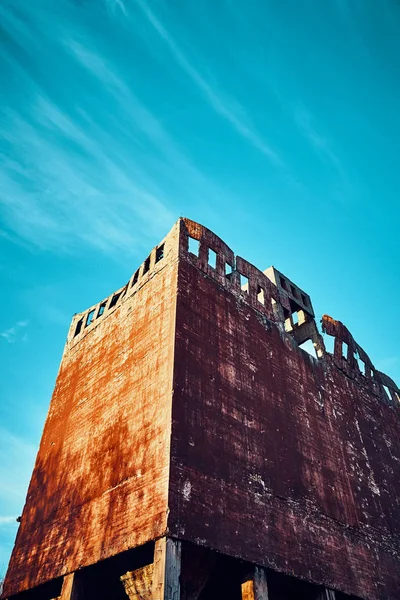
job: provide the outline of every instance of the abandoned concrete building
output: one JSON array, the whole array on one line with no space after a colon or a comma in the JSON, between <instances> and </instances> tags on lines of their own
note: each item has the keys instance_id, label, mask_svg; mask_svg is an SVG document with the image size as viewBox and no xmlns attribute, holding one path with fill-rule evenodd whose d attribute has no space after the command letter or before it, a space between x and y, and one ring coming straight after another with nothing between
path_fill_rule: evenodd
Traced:
<instances>
[{"instance_id":1,"label":"abandoned concrete building","mask_svg":"<svg viewBox=\"0 0 400 600\"><path fill-rule=\"evenodd\" d=\"M309 295L273 267L262 272L232 251L220 238L199 224L182 217L122 289L73 318L2 594L14 600L218 600L346 600L400 600L399 508L400 464L400 390L389 377L378 371L342 323L324 315L320 334ZM315 358L300 348L307 339L313 342Z\"/></svg>"}]
</instances>

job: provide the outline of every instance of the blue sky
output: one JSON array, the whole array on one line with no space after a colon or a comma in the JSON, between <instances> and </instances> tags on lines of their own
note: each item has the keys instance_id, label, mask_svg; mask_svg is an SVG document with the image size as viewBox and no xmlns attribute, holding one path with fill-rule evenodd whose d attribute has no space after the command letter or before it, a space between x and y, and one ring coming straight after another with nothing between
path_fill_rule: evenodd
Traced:
<instances>
[{"instance_id":1,"label":"blue sky","mask_svg":"<svg viewBox=\"0 0 400 600\"><path fill-rule=\"evenodd\" d=\"M57 0L3 0L0 6L0 154L0 270L2 281L0 324L1 393L0 420L0 575L6 569L36 452L72 314L88 307L122 285L181 214L199 221L216 232L233 250L263 269L273 264L311 295L318 318L325 312L344 322L378 367L400 383L400 322L398 318L399 277L400 117L400 6L397 1L315 0Z\"/></svg>"}]
</instances>

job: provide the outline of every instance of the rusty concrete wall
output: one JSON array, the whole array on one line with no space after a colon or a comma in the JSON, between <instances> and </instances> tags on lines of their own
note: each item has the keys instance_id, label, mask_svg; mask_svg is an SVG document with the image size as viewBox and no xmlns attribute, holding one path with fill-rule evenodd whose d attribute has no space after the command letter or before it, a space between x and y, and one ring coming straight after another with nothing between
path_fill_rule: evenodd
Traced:
<instances>
[{"instance_id":1,"label":"rusty concrete wall","mask_svg":"<svg viewBox=\"0 0 400 600\"><path fill-rule=\"evenodd\" d=\"M399 550L400 421L398 408L382 401L370 386L348 376L329 354L319 361L299 349L295 341L275 320L270 296L277 293L265 283L262 273L238 257L218 238L195 222L183 221L181 233L178 290L169 507L169 528L172 535L369 600L394 600L400 597ZM237 273L226 277L225 263L250 276L248 289L241 290ZM188 235L201 240L198 256L188 252ZM264 306L256 302L259 285L266 286L267 301ZM208 264L208 248L217 252L216 270Z\"/></svg>"},{"instance_id":2,"label":"rusty concrete wall","mask_svg":"<svg viewBox=\"0 0 400 600\"><path fill-rule=\"evenodd\" d=\"M74 317L57 380L21 522L5 583L4 595L9 596L162 535L166 531L172 384L177 272L178 225L164 240L164 247L156 249L124 288L96 307L97 313L93 314L92 309Z\"/></svg>"}]
</instances>

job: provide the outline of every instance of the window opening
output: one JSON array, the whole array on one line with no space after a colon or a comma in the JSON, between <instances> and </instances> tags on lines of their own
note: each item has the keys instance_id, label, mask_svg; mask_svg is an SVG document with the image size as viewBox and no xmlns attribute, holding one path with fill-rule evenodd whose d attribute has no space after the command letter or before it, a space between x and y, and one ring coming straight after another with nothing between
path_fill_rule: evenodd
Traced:
<instances>
[{"instance_id":1,"label":"window opening","mask_svg":"<svg viewBox=\"0 0 400 600\"><path fill-rule=\"evenodd\" d=\"M332 354L333 356L334 352L334 349L335 337L327 334L325 335L324 336L324 341L326 352Z\"/></svg>"},{"instance_id":2,"label":"window opening","mask_svg":"<svg viewBox=\"0 0 400 600\"><path fill-rule=\"evenodd\" d=\"M189 236L188 239L188 251L198 257L199 256L199 252L200 244L199 240L197 240Z\"/></svg>"},{"instance_id":3,"label":"window opening","mask_svg":"<svg viewBox=\"0 0 400 600\"><path fill-rule=\"evenodd\" d=\"M389 400L393 399L391 397L391 393L389 388L388 387L388 386L382 384L382 388L383 387L386 394Z\"/></svg>"},{"instance_id":4,"label":"window opening","mask_svg":"<svg viewBox=\"0 0 400 600\"><path fill-rule=\"evenodd\" d=\"M105 310L106 304L108 302L104 301L106 302L101 303L99 307L99 312L98 310L97 318L102 316Z\"/></svg>"},{"instance_id":5,"label":"window opening","mask_svg":"<svg viewBox=\"0 0 400 600\"><path fill-rule=\"evenodd\" d=\"M208 265L210 266L214 269L216 269L217 255L215 251L209 248L208 251Z\"/></svg>"},{"instance_id":6,"label":"window opening","mask_svg":"<svg viewBox=\"0 0 400 600\"><path fill-rule=\"evenodd\" d=\"M75 333L74 332L74 337L78 335L81 332L83 323L83 318L81 318L78 322L76 326Z\"/></svg>"},{"instance_id":7,"label":"window opening","mask_svg":"<svg viewBox=\"0 0 400 600\"><path fill-rule=\"evenodd\" d=\"M139 268L135 273L133 277L132 283L132 287L137 283L139 275Z\"/></svg>"},{"instance_id":8,"label":"window opening","mask_svg":"<svg viewBox=\"0 0 400 600\"><path fill-rule=\"evenodd\" d=\"M115 306L118 301L119 297L120 297L120 293L118 293L114 295L110 303L109 309Z\"/></svg>"},{"instance_id":9,"label":"window opening","mask_svg":"<svg viewBox=\"0 0 400 600\"><path fill-rule=\"evenodd\" d=\"M156 254L155 261L156 263L163 259L164 257L164 244L163 244L156 249Z\"/></svg>"},{"instance_id":10,"label":"window opening","mask_svg":"<svg viewBox=\"0 0 400 600\"><path fill-rule=\"evenodd\" d=\"M93 321L95 312L95 308L88 313L86 320L85 327L88 327Z\"/></svg>"},{"instance_id":11,"label":"window opening","mask_svg":"<svg viewBox=\"0 0 400 600\"><path fill-rule=\"evenodd\" d=\"M231 277L233 273L233 266L228 263L225 263L225 275L227 279L231 279Z\"/></svg>"},{"instance_id":12,"label":"window opening","mask_svg":"<svg viewBox=\"0 0 400 600\"><path fill-rule=\"evenodd\" d=\"M365 363L360 357L357 350L355 352L355 358L357 362L359 369L362 375L365 376L366 374L366 370Z\"/></svg>"},{"instance_id":13,"label":"window opening","mask_svg":"<svg viewBox=\"0 0 400 600\"><path fill-rule=\"evenodd\" d=\"M307 340L298 346L310 355L315 358L318 358L315 347L311 339Z\"/></svg>"},{"instance_id":14,"label":"window opening","mask_svg":"<svg viewBox=\"0 0 400 600\"><path fill-rule=\"evenodd\" d=\"M301 299L303 303L303 305L308 306L308 302L307 299L304 294L301 294Z\"/></svg>"},{"instance_id":15,"label":"window opening","mask_svg":"<svg viewBox=\"0 0 400 600\"><path fill-rule=\"evenodd\" d=\"M258 302L259 302L263 305L265 305L265 294L264 289L259 286L258 285L257 292L257 296Z\"/></svg>"},{"instance_id":16,"label":"window opening","mask_svg":"<svg viewBox=\"0 0 400 600\"><path fill-rule=\"evenodd\" d=\"M290 288L291 288L291 292L294 297L298 297L297 291L293 285L291 285Z\"/></svg>"},{"instance_id":17,"label":"window opening","mask_svg":"<svg viewBox=\"0 0 400 600\"><path fill-rule=\"evenodd\" d=\"M150 267L150 256L148 256L145 261L143 267L143 275L147 273L149 271Z\"/></svg>"},{"instance_id":18,"label":"window opening","mask_svg":"<svg viewBox=\"0 0 400 600\"><path fill-rule=\"evenodd\" d=\"M247 293L249 292L249 281L247 277L240 273L239 272L240 282L240 286L243 292Z\"/></svg>"},{"instance_id":19,"label":"window opening","mask_svg":"<svg viewBox=\"0 0 400 600\"><path fill-rule=\"evenodd\" d=\"M299 323L298 312L296 311L292 313L292 319L293 325L298 325Z\"/></svg>"},{"instance_id":20,"label":"window opening","mask_svg":"<svg viewBox=\"0 0 400 600\"><path fill-rule=\"evenodd\" d=\"M347 343L343 341L342 344L342 358L346 360L348 360L349 352L348 344Z\"/></svg>"},{"instance_id":21,"label":"window opening","mask_svg":"<svg viewBox=\"0 0 400 600\"><path fill-rule=\"evenodd\" d=\"M278 278L280 279L280 284L283 289L287 291L287 287L285 279L282 277Z\"/></svg>"}]
</instances>

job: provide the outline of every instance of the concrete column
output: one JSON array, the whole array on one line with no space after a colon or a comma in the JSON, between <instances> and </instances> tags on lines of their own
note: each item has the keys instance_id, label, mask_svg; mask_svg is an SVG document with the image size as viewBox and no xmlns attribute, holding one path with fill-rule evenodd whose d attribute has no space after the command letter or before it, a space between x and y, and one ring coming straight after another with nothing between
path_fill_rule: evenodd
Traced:
<instances>
[{"instance_id":1,"label":"concrete column","mask_svg":"<svg viewBox=\"0 0 400 600\"><path fill-rule=\"evenodd\" d=\"M153 600L180 600L180 583L181 561L181 542L170 538L165 537L155 541L153 579L152 588Z\"/></svg>"},{"instance_id":2,"label":"concrete column","mask_svg":"<svg viewBox=\"0 0 400 600\"><path fill-rule=\"evenodd\" d=\"M59 595L59 600L77 600L77 591L75 583L75 573L71 573L63 577L63 582L60 597Z\"/></svg>"}]
</instances>

